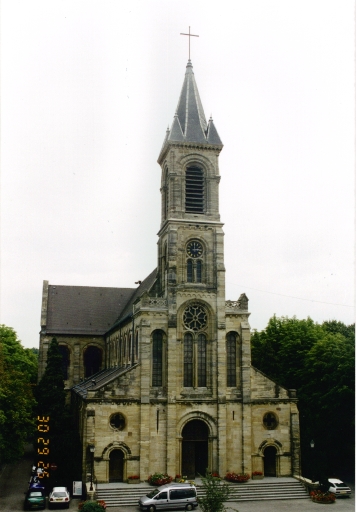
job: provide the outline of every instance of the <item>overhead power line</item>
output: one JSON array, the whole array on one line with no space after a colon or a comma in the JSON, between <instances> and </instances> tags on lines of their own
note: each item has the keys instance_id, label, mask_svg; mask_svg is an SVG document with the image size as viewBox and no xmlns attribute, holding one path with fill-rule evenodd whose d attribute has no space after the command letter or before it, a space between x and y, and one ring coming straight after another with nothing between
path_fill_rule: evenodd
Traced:
<instances>
[{"instance_id":1,"label":"overhead power line","mask_svg":"<svg viewBox=\"0 0 357 512\"><path fill-rule=\"evenodd\" d=\"M293 296L289 295L281 294L276 292L272 292L251 287L234 283L230 283L241 288L245 289L245 288L257 291L264 293L271 294L284 297L291 298L299 300L307 301L324 304L331 305L353 308L356 306L351 305L321 301L315 299L311 299Z\"/></svg>"}]
</instances>

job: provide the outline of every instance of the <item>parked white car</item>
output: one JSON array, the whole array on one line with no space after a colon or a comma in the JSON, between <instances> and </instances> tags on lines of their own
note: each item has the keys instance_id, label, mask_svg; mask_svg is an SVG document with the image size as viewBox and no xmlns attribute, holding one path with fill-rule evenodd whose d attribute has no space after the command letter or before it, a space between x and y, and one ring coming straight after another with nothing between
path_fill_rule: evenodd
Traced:
<instances>
[{"instance_id":1,"label":"parked white car","mask_svg":"<svg viewBox=\"0 0 357 512\"><path fill-rule=\"evenodd\" d=\"M49 495L48 502L48 508L52 508L55 506L64 506L65 508L69 508L70 498L70 494L67 488L65 487L54 487Z\"/></svg>"},{"instance_id":2,"label":"parked white car","mask_svg":"<svg viewBox=\"0 0 357 512\"><path fill-rule=\"evenodd\" d=\"M329 492L333 493L337 496L335 497L342 496L349 496L351 493L351 489L342 481L338 479L330 478L328 479L329 487Z\"/></svg>"}]
</instances>

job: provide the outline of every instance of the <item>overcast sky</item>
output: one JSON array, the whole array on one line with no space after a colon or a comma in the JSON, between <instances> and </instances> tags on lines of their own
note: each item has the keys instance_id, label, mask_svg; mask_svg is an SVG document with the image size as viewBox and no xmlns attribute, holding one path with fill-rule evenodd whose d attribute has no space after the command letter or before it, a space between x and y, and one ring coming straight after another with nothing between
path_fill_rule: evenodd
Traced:
<instances>
[{"instance_id":1,"label":"overcast sky","mask_svg":"<svg viewBox=\"0 0 357 512\"><path fill-rule=\"evenodd\" d=\"M134 282L145 278L157 265L157 234L160 222L160 168L157 161L167 127L173 120L188 60L188 38L179 34L190 31L200 36L191 39L191 61L207 119L211 114L224 145L220 158L220 209L225 235L226 299L236 300L244 291L248 295L251 327L262 330L273 314L321 321L336 319L348 324L355 322L355 274L355 2L351 0L246 0L242 1L160 0L50 0L1 0L1 322L14 328L25 347L38 346L43 279L51 284L120 287L135 287Z\"/></svg>"}]
</instances>

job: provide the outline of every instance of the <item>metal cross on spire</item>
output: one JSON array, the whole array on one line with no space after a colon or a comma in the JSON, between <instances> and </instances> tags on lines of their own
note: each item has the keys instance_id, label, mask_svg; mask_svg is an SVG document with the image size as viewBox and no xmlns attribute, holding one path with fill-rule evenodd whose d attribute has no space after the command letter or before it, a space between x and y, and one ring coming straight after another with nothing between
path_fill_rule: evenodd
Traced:
<instances>
[{"instance_id":1,"label":"metal cross on spire","mask_svg":"<svg viewBox=\"0 0 357 512\"><path fill-rule=\"evenodd\" d=\"M190 25L189 27L189 31L188 35L187 33L180 33L180 35L184 35L189 37L189 61L190 59L190 38L193 37L199 37L199 35L195 35L190 33Z\"/></svg>"}]
</instances>

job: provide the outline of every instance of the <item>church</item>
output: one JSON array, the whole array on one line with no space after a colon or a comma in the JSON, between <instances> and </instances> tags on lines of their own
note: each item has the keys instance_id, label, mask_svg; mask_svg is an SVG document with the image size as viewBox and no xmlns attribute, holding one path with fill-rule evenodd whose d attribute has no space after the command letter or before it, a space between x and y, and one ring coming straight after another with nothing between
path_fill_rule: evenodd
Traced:
<instances>
[{"instance_id":1,"label":"church","mask_svg":"<svg viewBox=\"0 0 357 512\"><path fill-rule=\"evenodd\" d=\"M199 94L191 61L189 60L171 128L167 130L158 159L161 170L161 223L158 234L157 267L135 288L118 288L60 285L43 282L39 363L39 379L45 370L48 346L55 336L62 352L65 385L75 410L82 446L82 463L83 479L88 481L94 449L94 475L97 482L121 482L136 474L143 481L156 472L193 478L208 471L218 473L223 478L227 472L244 473L261 472L265 475L280 477L300 474L300 450L299 417L295 390L284 389L251 365L250 333L248 299L243 292L238 299L227 300L225 294L224 234L219 209L219 157L223 145L212 118L207 122Z\"/></svg>"}]
</instances>

